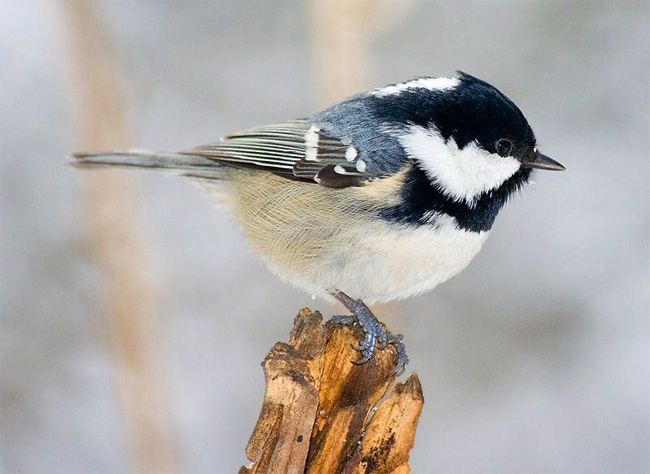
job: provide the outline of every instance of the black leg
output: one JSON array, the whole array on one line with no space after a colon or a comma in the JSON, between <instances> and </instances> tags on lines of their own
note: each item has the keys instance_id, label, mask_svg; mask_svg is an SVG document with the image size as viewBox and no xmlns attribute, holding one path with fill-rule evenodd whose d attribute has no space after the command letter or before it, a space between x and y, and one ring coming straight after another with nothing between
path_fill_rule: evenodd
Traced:
<instances>
[{"instance_id":1,"label":"black leg","mask_svg":"<svg viewBox=\"0 0 650 474\"><path fill-rule=\"evenodd\" d=\"M354 349L361 353L361 358L353 363L357 365L361 365L371 360L375 353L376 348L383 349L388 345L392 346L396 351L398 358L395 369L395 374L399 375L404 372L408 361L405 346L402 340L402 335L393 335L385 327L374 315L368 307L360 300L356 300L350 297L341 291L337 290L330 293L347 308L351 312L351 316L336 316L332 318L331 322L347 325L358 324L362 329L364 333L364 338Z\"/></svg>"}]
</instances>

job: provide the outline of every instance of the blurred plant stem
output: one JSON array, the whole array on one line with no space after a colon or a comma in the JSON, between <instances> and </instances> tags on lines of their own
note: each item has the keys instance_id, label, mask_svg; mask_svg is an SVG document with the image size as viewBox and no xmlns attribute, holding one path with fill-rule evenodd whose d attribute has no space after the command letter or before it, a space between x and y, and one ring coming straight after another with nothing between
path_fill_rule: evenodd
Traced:
<instances>
[{"instance_id":1,"label":"blurred plant stem","mask_svg":"<svg viewBox=\"0 0 650 474\"><path fill-rule=\"evenodd\" d=\"M377 37L399 22L409 10L411 2L407 0L398 1L390 0L340 0L318 1L310 1L310 28L312 39L319 105L327 106L346 97L367 89L371 84L372 65L370 48Z\"/></svg>"},{"instance_id":2,"label":"blurred plant stem","mask_svg":"<svg viewBox=\"0 0 650 474\"><path fill-rule=\"evenodd\" d=\"M138 210L133 176L119 171L98 171L79 175L83 180L85 239L89 251L103 273L102 308L100 312L106 316L109 329L109 344L116 366L115 381L128 430L126 441L139 473L170 473L177 472L175 450L163 382L163 367L159 335L161 330L157 314L157 293L153 279L151 252ZM75 115L78 125L79 141L77 145L84 150L98 150L124 147L129 141L122 76L106 33L92 2L84 0L60 0L66 20L65 30L70 48Z\"/></svg>"}]
</instances>

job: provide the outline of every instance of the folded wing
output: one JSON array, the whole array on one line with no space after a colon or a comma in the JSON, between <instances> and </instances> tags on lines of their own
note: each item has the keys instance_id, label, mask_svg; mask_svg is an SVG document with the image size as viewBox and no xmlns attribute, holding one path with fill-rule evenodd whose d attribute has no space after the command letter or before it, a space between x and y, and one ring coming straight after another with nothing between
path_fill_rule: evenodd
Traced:
<instances>
[{"instance_id":1,"label":"folded wing","mask_svg":"<svg viewBox=\"0 0 650 474\"><path fill-rule=\"evenodd\" d=\"M353 144L329 135L318 127L306 120L298 120L254 128L225 137L219 141L181 152L204 157L224 165L242 168L268 171L290 179L314 182L324 186L337 188L359 185L376 177L367 172L366 162Z\"/></svg>"}]
</instances>

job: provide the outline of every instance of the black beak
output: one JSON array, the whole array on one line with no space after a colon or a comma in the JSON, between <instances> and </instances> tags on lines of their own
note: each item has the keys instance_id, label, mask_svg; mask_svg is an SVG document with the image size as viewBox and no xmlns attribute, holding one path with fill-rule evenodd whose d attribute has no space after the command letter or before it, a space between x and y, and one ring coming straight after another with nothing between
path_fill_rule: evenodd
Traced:
<instances>
[{"instance_id":1,"label":"black beak","mask_svg":"<svg viewBox=\"0 0 650 474\"><path fill-rule=\"evenodd\" d=\"M536 151L533 156L531 161L524 161L523 166L531 168L535 168L539 169L548 170L562 171L566 169L563 165L547 156L542 154Z\"/></svg>"}]
</instances>

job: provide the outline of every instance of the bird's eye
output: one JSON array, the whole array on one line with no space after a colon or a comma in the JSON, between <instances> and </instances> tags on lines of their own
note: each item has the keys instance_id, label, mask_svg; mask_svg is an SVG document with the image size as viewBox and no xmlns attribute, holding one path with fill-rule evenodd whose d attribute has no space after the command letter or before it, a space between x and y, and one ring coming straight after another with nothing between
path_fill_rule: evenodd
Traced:
<instances>
[{"instance_id":1,"label":"bird's eye","mask_svg":"<svg viewBox=\"0 0 650 474\"><path fill-rule=\"evenodd\" d=\"M507 139L499 139L496 143L496 150L499 155L503 157L505 157L509 155L512 150L513 146L513 142Z\"/></svg>"}]
</instances>

